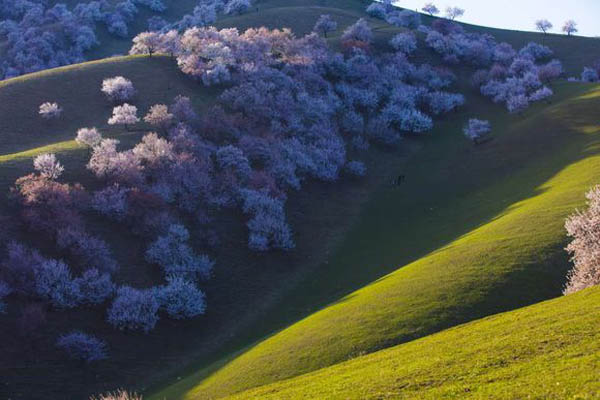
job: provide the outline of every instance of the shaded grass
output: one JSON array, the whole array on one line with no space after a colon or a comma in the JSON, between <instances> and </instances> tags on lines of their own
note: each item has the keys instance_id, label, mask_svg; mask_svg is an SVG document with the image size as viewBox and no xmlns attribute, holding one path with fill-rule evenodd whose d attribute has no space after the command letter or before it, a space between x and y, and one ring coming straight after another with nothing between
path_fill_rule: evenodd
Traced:
<instances>
[{"instance_id":1,"label":"shaded grass","mask_svg":"<svg viewBox=\"0 0 600 400\"><path fill-rule=\"evenodd\" d=\"M431 336L366 356L290 380L286 380L233 396L232 399L430 399L509 399L524 398L547 399L592 399L600 396L600 382L597 374L600 367L600 334L597 323L600 318L600 288L593 288L579 293L456 327Z\"/></svg>"}]
</instances>

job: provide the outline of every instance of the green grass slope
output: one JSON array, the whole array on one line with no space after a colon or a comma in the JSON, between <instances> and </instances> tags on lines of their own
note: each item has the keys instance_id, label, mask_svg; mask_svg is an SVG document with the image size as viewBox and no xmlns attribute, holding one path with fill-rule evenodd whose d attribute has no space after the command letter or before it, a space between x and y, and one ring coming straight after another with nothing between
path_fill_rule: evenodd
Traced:
<instances>
[{"instance_id":1,"label":"green grass slope","mask_svg":"<svg viewBox=\"0 0 600 400\"><path fill-rule=\"evenodd\" d=\"M488 146L473 148L461 139L455 121L439 127L438 136L414 160L406 175L415 181L399 192L382 191L364 210L361 220L322 270L290 295L290 302L305 303L327 295L335 298L335 288L351 287L365 281L376 282L345 296L337 296L340 300L247 349L238 356L197 374L158 394L155 398L214 398L299 375L341 362L353 357L414 339L466 321L533 303L559 294L568 265L562 248L565 240L563 222L566 215L583 202L583 192L596 181L600 170L598 147L600 127L594 112L600 105L600 88L596 86L564 84L555 87L560 97L554 105L533 107L522 118L500 114L492 117L498 137ZM455 239L384 277L376 278L381 271L401 267L402 253L414 257L433 243L442 242L453 235Z\"/></svg>"},{"instance_id":2,"label":"green grass slope","mask_svg":"<svg viewBox=\"0 0 600 400\"><path fill-rule=\"evenodd\" d=\"M465 399L591 399L600 397L600 381L597 376L600 365L600 332L597 327L600 316L600 288L594 288L579 293L488 318L447 330L437 334L293 379L262 387L230 397L237 399Z\"/></svg>"}]
</instances>

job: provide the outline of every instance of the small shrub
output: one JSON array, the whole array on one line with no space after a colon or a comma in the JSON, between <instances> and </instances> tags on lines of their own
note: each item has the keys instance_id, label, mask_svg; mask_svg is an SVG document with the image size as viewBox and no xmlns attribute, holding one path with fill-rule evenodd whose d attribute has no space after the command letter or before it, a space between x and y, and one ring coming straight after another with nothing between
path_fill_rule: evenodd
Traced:
<instances>
[{"instance_id":1,"label":"small shrub","mask_svg":"<svg viewBox=\"0 0 600 400\"><path fill-rule=\"evenodd\" d=\"M550 97L554 94L552 90L545 86L533 93L529 96L529 100L532 102L540 101L546 99Z\"/></svg>"},{"instance_id":2,"label":"small shrub","mask_svg":"<svg viewBox=\"0 0 600 400\"><path fill-rule=\"evenodd\" d=\"M135 90L132 82L129 80L121 76L116 77L104 79L101 90L109 99L115 102L123 102L131 99L135 95Z\"/></svg>"},{"instance_id":3,"label":"small shrub","mask_svg":"<svg viewBox=\"0 0 600 400\"><path fill-rule=\"evenodd\" d=\"M137 289L127 286L123 286L118 289L116 297L107 312L107 319L109 323L119 329L141 330L147 333L154 328L159 319L158 312L160 305L155 289Z\"/></svg>"},{"instance_id":4,"label":"small shrub","mask_svg":"<svg viewBox=\"0 0 600 400\"><path fill-rule=\"evenodd\" d=\"M176 319L181 319L192 318L204 314L206 307L205 294L197 288L195 284L181 277L175 276L167 277L168 284L156 290L161 304L161 308L165 310L170 317Z\"/></svg>"},{"instance_id":5,"label":"small shrub","mask_svg":"<svg viewBox=\"0 0 600 400\"><path fill-rule=\"evenodd\" d=\"M385 19L386 15L386 7L382 4L378 2L372 2L366 9L367 14L374 18Z\"/></svg>"},{"instance_id":6,"label":"small shrub","mask_svg":"<svg viewBox=\"0 0 600 400\"><path fill-rule=\"evenodd\" d=\"M166 276L179 276L193 280L209 278L214 264L207 256L195 254L193 250L187 243L189 239L189 231L183 226L178 224L174 224L170 226L167 234L158 238L154 243L152 243L146 252L146 259L148 262L155 263L161 266Z\"/></svg>"},{"instance_id":7,"label":"small shrub","mask_svg":"<svg viewBox=\"0 0 600 400\"><path fill-rule=\"evenodd\" d=\"M137 107L126 103L124 105L118 106L113 109L113 113L112 117L108 121L108 125L124 125L127 130L130 125L136 124L140 120L137 115Z\"/></svg>"},{"instance_id":8,"label":"small shrub","mask_svg":"<svg viewBox=\"0 0 600 400\"><path fill-rule=\"evenodd\" d=\"M70 269L64 262L50 259L41 263L35 270L35 277L36 293L41 297L47 300L56 307L61 308L73 308L80 304L82 297L78 284L72 278Z\"/></svg>"},{"instance_id":9,"label":"small shrub","mask_svg":"<svg viewBox=\"0 0 600 400\"><path fill-rule=\"evenodd\" d=\"M135 393L130 393L124 390L117 390L119 391L99 395L98 397L93 396L88 400L143 400L142 396Z\"/></svg>"},{"instance_id":10,"label":"small shrub","mask_svg":"<svg viewBox=\"0 0 600 400\"><path fill-rule=\"evenodd\" d=\"M529 104L529 102L528 98L524 95L518 95L512 97L508 99L507 104L507 108L510 113L519 113L523 111L528 108Z\"/></svg>"},{"instance_id":11,"label":"small shrub","mask_svg":"<svg viewBox=\"0 0 600 400\"><path fill-rule=\"evenodd\" d=\"M363 162L359 161L351 161L347 163L346 162L345 168L346 172L351 175L354 176L361 177L366 175L367 169Z\"/></svg>"},{"instance_id":12,"label":"small shrub","mask_svg":"<svg viewBox=\"0 0 600 400\"><path fill-rule=\"evenodd\" d=\"M488 134L491 130L491 125L489 121L487 121L476 119L470 119L468 123L465 127L463 131L466 137L475 142L484 136Z\"/></svg>"},{"instance_id":13,"label":"small shrub","mask_svg":"<svg viewBox=\"0 0 600 400\"><path fill-rule=\"evenodd\" d=\"M94 305L100 304L112 296L115 290L115 286L111 280L109 273L100 273L97 269L93 268L84 272L82 276L75 279L76 283L79 287L83 303Z\"/></svg>"},{"instance_id":14,"label":"small shrub","mask_svg":"<svg viewBox=\"0 0 600 400\"><path fill-rule=\"evenodd\" d=\"M600 78L598 73L595 69L587 67L585 67L584 70L581 75L581 81L584 82L593 83L598 82Z\"/></svg>"},{"instance_id":15,"label":"small shrub","mask_svg":"<svg viewBox=\"0 0 600 400\"><path fill-rule=\"evenodd\" d=\"M75 331L62 336L57 340L56 345L67 353L70 358L82 361L89 363L94 361L103 360L108 358L108 350L105 342L93 336L77 331Z\"/></svg>"},{"instance_id":16,"label":"small shrub","mask_svg":"<svg viewBox=\"0 0 600 400\"><path fill-rule=\"evenodd\" d=\"M334 32L337 28L337 23L332 19L330 15L325 14L320 16L315 25L313 29L314 32L318 32L322 34L326 37L329 32Z\"/></svg>"},{"instance_id":17,"label":"small shrub","mask_svg":"<svg viewBox=\"0 0 600 400\"><path fill-rule=\"evenodd\" d=\"M41 104L39 108L39 113L43 118L48 119L59 118L62 113L62 108L56 103L44 102L46 103Z\"/></svg>"},{"instance_id":18,"label":"small shrub","mask_svg":"<svg viewBox=\"0 0 600 400\"><path fill-rule=\"evenodd\" d=\"M148 114L144 117L144 121L152 125L160 127L165 130L167 129L174 119L174 115L168 112L168 106L161 104L157 104L150 107Z\"/></svg>"},{"instance_id":19,"label":"small shrub","mask_svg":"<svg viewBox=\"0 0 600 400\"><path fill-rule=\"evenodd\" d=\"M411 33L401 33L396 35L390 40L390 44L395 50L403 52L405 54L412 54L417 48L417 44L416 37Z\"/></svg>"},{"instance_id":20,"label":"small shrub","mask_svg":"<svg viewBox=\"0 0 600 400\"><path fill-rule=\"evenodd\" d=\"M102 140L102 136L98 130L94 127L92 128L82 128L77 131L76 142L81 145L89 147L93 147L99 144Z\"/></svg>"},{"instance_id":21,"label":"small shrub","mask_svg":"<svg viewBox=\"0 0 600 400\"><path fill-rule=\"evenodd\" d=\"M34 169L40 173L40 175L48 179L57 179L61 175L65 168L57 161L55 154L47 154L40 154L34 158Z\"/></svg>"}]
</instances>

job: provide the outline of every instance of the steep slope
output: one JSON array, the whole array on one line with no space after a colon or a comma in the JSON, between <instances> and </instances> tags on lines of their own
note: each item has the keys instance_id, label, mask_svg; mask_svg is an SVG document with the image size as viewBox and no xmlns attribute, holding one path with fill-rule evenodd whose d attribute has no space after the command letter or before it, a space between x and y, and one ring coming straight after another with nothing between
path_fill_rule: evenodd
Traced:
<instances>
[{"instance_id":1,"label":"steep slope","mask_svg":"<svg viewBox=\"0 0 600 400\"><path fill-rule=\"evenodd\" d=\"M600 397L600 383L597 378L600 361L600 332L596 323L600 317L600 288L594 288L579 293L456 327L428 337L340 364L320 371L239 394L231 399L415 399L445 399L449 398L472 399L535 398L540 399L590 399Z\"/></svg>"},{"instance_id":2,"label":"steep slope","mask_svg":"<svg viewBox=\"0 0 600 400\"><path fill-rule=\"evenodd\" d=\"M343 296L336 302L249 348L233 359L224 362L212 373L203 371L155 397L214 398L312 371L370 352L414 339L466 321L533 303L559 294L568 265L562 248L564 241L563 221L565 216L582 203L585 190L597 181L600 165L596 144L600 130L592 111L600 105L600 87L564 84L556 88L564 97L554 105L530 110L525 117L496 118L498 138L488 146L472 149L459 140L456 127L414 159L407 175L417 181L400 193L385 193L368 205L359 223L319 275L291 294L289 301L300 304L307 293L333 293L326 286L347 287L394 265L392 260L402 260L401 253L418 254L424 247L454 233L455 239L413 262L353 293ZM406 212L392 214L393 207Z\"/></svg>"}]
</instances>

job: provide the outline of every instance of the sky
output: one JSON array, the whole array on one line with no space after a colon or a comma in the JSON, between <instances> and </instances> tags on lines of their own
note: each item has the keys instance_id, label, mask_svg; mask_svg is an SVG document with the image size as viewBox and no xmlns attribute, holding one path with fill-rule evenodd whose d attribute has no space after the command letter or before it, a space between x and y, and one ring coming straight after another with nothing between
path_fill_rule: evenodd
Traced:
<instances>
[{"instance_id":1,"label":"sky","mask_svg":"<svg viewBox=\"0 0 600 400\"><path fill-rule=\"evenodd\" d=\"M579 35L595 37L600 37L600 0L433 0L434 4L443 12L448 6L457 6L466 10L465 15L458 20L463 22L492 27L530 31L535 30L534 25L536 20L544 18L552 22L554 26L551 32L560 33L565 20L573 19L578 23ZM432 0L396 0L394 4L401 7L420 10L423 5Z\"/></svg>"}]
</instances>

